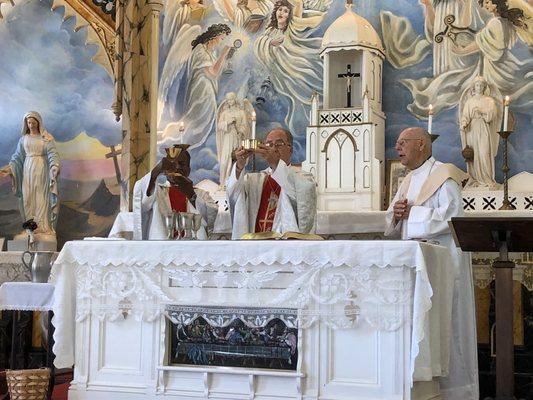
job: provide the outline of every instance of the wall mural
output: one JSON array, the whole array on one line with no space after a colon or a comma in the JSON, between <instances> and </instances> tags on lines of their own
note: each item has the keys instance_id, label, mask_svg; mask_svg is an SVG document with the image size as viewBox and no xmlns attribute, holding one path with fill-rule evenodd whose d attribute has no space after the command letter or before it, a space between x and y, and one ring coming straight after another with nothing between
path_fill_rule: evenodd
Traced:
<instances>
[{"instance_id":1,"label":"wall mural","mask_svg":"<svg viewBox=\"0 0 533 400\"><path fill-rule=\"evenodd\" d=\"M324 31L344 10L344 0L295 0L276 2L272 0L168 0L161 15L160 68L160 87L158 99L158 140L160 151L170 143L183 140L193 144L193 179L197 182L206 178L218 183L219 167L216 150L216 111L231 91L239 101L248 100L257 112L257 134L260 139L271 127L281 125L291 128L295 134L294 163L305 159L305 136L311 93L322 88L322 68L318 53ZM357 0L355 11L368 19L380 34L387 51L383 82L383 108L387 116L386 135L387 158L395 158L394 143L400 130L409 125L426 126L429 103L435 107L432 130L441 136L434 144L434 152L438 159L466 168L461 152L461 136L459 130L459 107L466 101L463 95L481 71L493 89L491 96L498 100L509 94L517 126L510 140L510 176L525 170L533 173L533 138L527 130L533 125L532 55L533 15L531 5L525 0L485 0L481 4L476 0L455 1L451 0ZM62 163L59 188L61 204L57 229L59 241L106 233L118 209L117 175L109 147L120 144L120 124L116 123L110 108L114 98L112 80L102 67L90 61L97 49L85 43L86 29L75 32L73 18L62 22L62 9L50 11L51 1L28 0L11 5L1 1L0 38L0 122L0 168L7 164L19 139L22 117L29 110L41 112L47 129L55 138ZM19 232L21 222L16 199L12 194L8 177L0 180L0 236L10 237ZM455 43L446 36L440 44L431 39L448 29L455 30ZM497 178L501 183L501 149L496 160ZM512 9L521 9L526 18L520 21ZM451 14L456 18L446 25L444 18Z\"/></svg>"},{"instance_id":2,"label":"wall mural","mask_svg":"<svg viewBox=\"0 0 533 400\"><path fill-rule=\"evenodd\" d=\"M3 18L0 23L0 85L2 92L0 99L0 146L3 150L0 156L0 167L5 166L10 160L21 134L23 116L32 109L40 112L47 130L54 138L61 161L59 188L60 207L57 225L57 233L59 246L65 241L83 237L106 234L112 224L119 207L119 192L114 164L112 157L106 158L111 151L110 147L119 144L121 140L120 124L116 123L110 107L114 98L112 80L103 67L90 61L97 51L96 45L86 45L86 27L74 32L74 18L63 21L63 8L51 12L51 2L47 0L39 1L32 0L19 2L13 7L2 7ZM0 179L0 237L10 237L22 231L17 198L12 194L10 177Z\"/></svg>"},{"instance_id":3,"label":"wall mural","mask_svg":"<svg viewBox=\"0 0 533 400\"><path fill-rule=\"evenodd\" d=\"M294 0L286 1L264 0L190 0L167 3L161 18L159 117L159 150L171 143L182 140L193 145L193 176L195 180L208 179L218 182L218 164L216 150L216 110L229 92L235 92L240 99L247 98L257 111L257 130L259 139L273 126L288 126L295 135L294 163L305 159L305 128L307 124L311 94L322 89L322 67L318 53L324 31L344 10L344 1L318 0ZM510 12L501 17L495 17L495 4L490 0L463 0L431 0L411 1L357 0L354 10L370 21L380 34L387 51L383 85L384 109L387 116L387 157L396 158L393 145L399 132L406 126L427 124L429 104L434 106L433 133L441 134L434 146L434 154L442 160L467 169L461 153L461 140L458 121L461 96L471 87L476 76L482 73L493 87L498 88L498 98L511 95L511 109L517 120L516 133L510 141L511 176L523 170L533 172L533 165L527 161L533 154L533 139L525 132L533 117L531 107L533 103L531 45L533 41L533 23L528 20L533 14L526 0L495 0L507 9L519 8L526 16L521 22L516 19L516 13ZM440 44L433 40L439 33L446 34L446 29L454 29L455 41L446 36ZM496 159L497 177L501 182L501 155ZM453 27L446 25L444 18L449 15L454 15Z\"/></svg>"}]
</instances>

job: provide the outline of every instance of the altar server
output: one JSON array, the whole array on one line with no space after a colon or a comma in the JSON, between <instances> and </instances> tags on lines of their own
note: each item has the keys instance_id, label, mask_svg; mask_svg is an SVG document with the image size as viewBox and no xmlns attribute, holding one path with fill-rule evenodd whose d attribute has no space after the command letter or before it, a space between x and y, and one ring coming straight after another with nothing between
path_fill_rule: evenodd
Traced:
<instances>
[{"instance_id":1,"label":"altar server","mask_svg":"<svg viewBox=\"0 0 533 400\"><path fill-rule=\"evenodd\" d=\"M292 134L287 130L280 128L275 128L267 134L264 144L260 144L255 153L266 161L269 166L266 170L256 173L247 173L244 168L252 152L241 147L235 153L236 159L226 184L232 222L232 239L239 239L245 233L274 232L290 232L308 233L314 230L316 211L316 184L311 174L298 170L292 166L290 162L293 150L293 141Z\"/></svg>"},{"instance_id":2,"label":"altar server","mask_svg":"<svg viewBox=\"0 0 533 400\"><path fill-rule=\"evenodd\" d=\"M450 358L449 373L443 372L440 381L440 389L445 400L477 400L479 396L476 328L474 294L470 254L463 252L455 246L448 223L450 218L463 215L461 189L462 181L468 177L464 172L451 164L444 164L432 158L431 139L427 131L420 128L408 128L401 133L396 143L396 149L402 164L410 170L409 174L405 177L387 211L386 218L386 235L397 235L404 239L428 239L436 241L450 250L453 264L449 271L455 275L453 303L452 308L452 330L450 340Z\"/></svg>"},{"instance_id":3,"label":"altar server","mask_svg":"<svg viewBox=\"0 0 533 400\"><path fill-rule=\"evenodd\" d=\"M218 207L207 192L194 187L192 182L188 177L190 173L190 155L187 149L188 145L178 144L167 150L167 155L155 166L153 170L135 184L133 196L133 211L134 219L133 240L159 240L167 238L167 230L164 217L174 212L185 212L201 214L203 219L198 235L198 239L207 239L209 234L212 230L218 211Z\"/></svg>"}]
</instances>

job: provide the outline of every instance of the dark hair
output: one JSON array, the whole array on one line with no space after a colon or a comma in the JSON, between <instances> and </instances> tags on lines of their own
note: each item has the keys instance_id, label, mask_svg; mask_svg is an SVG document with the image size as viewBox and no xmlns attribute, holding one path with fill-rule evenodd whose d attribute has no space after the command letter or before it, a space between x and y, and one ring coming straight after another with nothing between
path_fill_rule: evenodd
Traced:
<instances>
[{"instance_id":1,"label":"dark hair","mask_svg":"<svg viewBox=\"0 0 533 400\"><path fill-rule=\"evenodd\" d=\"M220 34L224 34L228 35L232 32L228 25L224 24L213 24L208 27L206 31L196 37L191 43L193 49L199 44L203 44L220 35Z\"/></svg>"},{"instance_id":2,"label":"dark hair","mask_svg":"<svg viewBox=\"0 0 533 400\"><path fill-rule=\"evenodd\" d=\"M276 14L278 9L284 6L288 8L289 8L289 15L288 19L290 20L292 18L293 14L293 5L287 0L279 0L275 2L271 16L271 20L269 25L268 28L272 27L276 29L278 29L278 25L277 18Z\"/></svg>"},{"instance_id":3,"label":"dark hair","mask_svg":"<svg viewBox=\"0 0 533 400\"><path fill-rule=\"evenodd\" d=\"M498 13L501 17L506 19L510 21L514 25L523 29L527 29L528 27L525 21L526 17L523 10L519 8L509 8L506 0L487 0L494 4ZM483 7L484 3L484 0L479 0L479 4Z\"/></svg>"}]
</instances>

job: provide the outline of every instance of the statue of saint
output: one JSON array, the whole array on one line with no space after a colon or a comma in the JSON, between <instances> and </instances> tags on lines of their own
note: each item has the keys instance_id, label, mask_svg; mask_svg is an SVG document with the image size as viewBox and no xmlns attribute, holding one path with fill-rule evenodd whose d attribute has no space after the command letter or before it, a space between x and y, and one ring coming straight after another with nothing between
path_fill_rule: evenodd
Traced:
<instances>
[{"instance_id":1,"label":"statue of saint","mask_svg":"<svg viewBox=\"0 0 533 400\"><path fill-rule=\"evenodd\" d=\"M216 138L217 150L217 157L219 162L220 178L220 189L225 190L226 181L230 174L232 165L232 152L239 147L242 140L251 138L252 121L253 107L248 99L239 100L234 92L229 92L226 96L226 98L219 107L217 118Z\"/></svg>"},{"instance_id":2,"label":"statue of saint","mask_svg":"<svg viewBox=\"0 0 533 400\"><path fill-rule=\"evenodd\" d=\"M470 176L464 188L478 188L495 189L499 186L495 180L495 158L498 150L499 138L498 129L501 118L501 113L494 98L490 96L490 89L486 79L479 75L463 96L460 108L460 129L463 152L467 165L467 171Z\"/></svg>"},{"instance_id":3,"label":"statue of saint","mask_svg":"<svg viewBox=\"0 0 533 400\"><path fill-rule=\"evenodd\" d=\"M15 152L12 156L9 164L0 170L0 176L10 175L12 179L13 191L16 197L20 198L20 210L23 222L32 219L37 223L37 228L34 232L36 241L48 241L55 242L55 230L59 206L58 197L58 184L57 180L60 168L60 162L53 136L46 131L40 114L32 110L24 116L21 135Z\"/></svg>"}]
</instances>

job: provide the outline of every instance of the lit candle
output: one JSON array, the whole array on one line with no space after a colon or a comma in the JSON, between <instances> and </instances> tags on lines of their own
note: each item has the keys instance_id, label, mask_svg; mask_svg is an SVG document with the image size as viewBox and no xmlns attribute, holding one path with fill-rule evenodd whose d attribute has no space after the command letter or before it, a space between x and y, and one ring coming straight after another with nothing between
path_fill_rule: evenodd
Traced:
<instances>
[{"instance_id":1,"label":"lit candle","mask_svg":"<svg viewBox=\"0 0 533 400\"><path fill-rule=\"evenodd\" d=\"M185 128L184 125L184 121L180 121L179 124L179 131L182 132L183 132Z\"/></svg>"},{"instance_id":2,"label":"lit candle","mask_svg":"<svg viewBox=\"0 0 533 400\"><path fill-rule=\"evenodd\" d=\"M252 113L252 130L251 139L254 140L256 139L256 114L254 110Z\"/></svg>"},{"instance_id":3,"label":"lit candle","mask_svg":"<svg viewBox=\"0 0 533 400\"><path fill-rule=\"evenodd\" d=\"M504 105L504 110L503 127L503 131L507 131L508 129L508 120L509 108L510 98L509 96L505 96Z\"/></svg>"},{"instance_id":4,"label":"lit candle","mask_svg":"<svg viewBox=\"0 0 533 400\"><path fill-rule=\"evenodd\" d=\"M179 144L183 144L183 137L185 128L184 123L184 121L180 121L178 127L179 132L178 133L178 140Z\"/></svg>"},{"instance_id":5,"label":"lit candle","mask_svg":"<svg viewBox=\"0 0 533 400\"><path fill-rule=\"evenodd\" d=\"M428 122L428 126L427 130L429 134L430 133L432 132L432 126L433 112L433 108L432 104L429 105Z\"/></svg>"}]
</instances>

